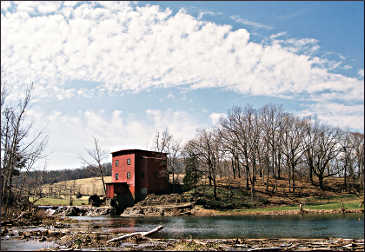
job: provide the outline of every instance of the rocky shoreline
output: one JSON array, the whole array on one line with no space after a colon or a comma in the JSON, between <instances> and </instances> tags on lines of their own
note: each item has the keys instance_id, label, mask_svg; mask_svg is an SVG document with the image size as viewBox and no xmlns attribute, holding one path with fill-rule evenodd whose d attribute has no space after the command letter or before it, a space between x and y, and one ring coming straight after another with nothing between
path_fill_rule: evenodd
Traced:
<instances>
[{"instance_id":1,"label":"rocky shoreline","mask_svg":"<svg viewBox=\"0 0 365 252\"><path fill-rule=\"evenodd\" d=\"M152 239L145 237L132 237L126 240L107 243L108 239L112 238L112 234L107 234L95 231L71 232L65 226L61 229L49 230L38 230L22 232L15 230L7 230L4 239L22 240L28 241L33 240L41 242L54 242L55 247L42 249L44 251L71 250L79 250L83 249L92 250L165 250L208 250L231 251L235 250L244 251L258 251L262 250L279 251L310 251L314 250L341 251L364 251L364 239L344 239L340 238L318 239L245 239L241 238L231 239Z\"/></svg>"},{"instance_id":2,"label":"rocky shoreline","mask_svg":"<svg viewBox=\"0 0 365 252\"><path fill-rule=\"evenodd\" d=\"M120 215L124 217L158 216L181 216L185 215L200 216L232 216L267 215L277 216L286 215L322 215L355 214L364 213L364 209L344 209L346 208L328 210L324 209L320 209L316 210L312 209L308 209L304 206L298 205L298 209L290 210L279 210L261 209L257 210L253 209L229 209L225 210L209 209L204 205L204 201L198 198L194 199L190 196L179 194L157 195L149 194L145 199L136 203L132 206L125 209ZM48 207L44 206L43 209L46 210L46 215L51 216L107 216L114 215L113 209L109 206L96 207L88 206L70 206Z\"/></svg>"},{"instance_id":3,"label":"rocky shoreline","mask_svg":"<svg viewBox=\"0 0 365 252\"><path fill-rule=\"evenodd\" d=\"M58 207L51 207L45 210L45 214L48 216L104 216L111 215L112 213L112 208L110 207L102 207L82 206L62 206Z\"/></svg>"},{"instance_id":4,"label":"rocky shoreline","mask_svg":"<svg viewBox=\"0 0 365 252\"><path fill-rule=\"evenodd\" d=\"M241 238L233 239L153 239L146 237L132 237L122 241L107 243L107 241L121 234L103 232L101 228L97 225L91 227L86 230L73 230L72 223L78 221L66 217L71 215L88 216L110 215L111 208L101 207L92 207L88 206L78 207L70 207L65 207L49 208L43 211L43 215L38 213L38 215L30 213L21 214L15 219L1 222L1 236L2 242L11 241L28 242L51 243L55 246L41 249L50 251L65 250L79 250L83 249L92 250L182 250L229 250L252 251L259 250L282 251L307 251L316 250L339 251L364 251L364 239L343 239L339 238L319 239L245 239ZM136 216L136 211L142 209L143 212L138 212L139 216L153 215L162 214L167 217L169 213L176 214L178 210L185 214L187 209L193 214L197 206L184 202L171 205L166 205L162 208L140 205L132 207L126 212L131 216Z\"/></svg>"},{"instance_id":5,"label":"rocky shoreline","mask_svg":"<svg viewBox=\"0 0 365 252\"><path fill-rule=\"evenodd\" d=\"M353 214L359 214L364 213L364 209L347 209L343 210L339 209L331 210L315 210L309 209L299 210L279 210L257 211L253 210L247 211L223 211L208 209L206 209L199 205L195 205L192 203L182 203L178 204L158 205L143 206L137 204L124 210L120 216L125 217L159 216L247 216L266 215L270 216L309 215L330 215ZM45 214L48 216L62 217L71 216L88 216L92 217L99 216L113 216L113 211L111 207L100 207L82 206L78 207L74 206L62 206L60 207L55 207L45 210Z\"/></svg>"},{"instance_id":6,"label":"rocky shoreline","mask_svg":"<svg viewBox=\"0 0 365 252\"><path fill-rule=\"evenodd\" d=\"M108 243L106 242L120 234L106 233L97 225L91 227L86 230L73 230L72 223L78 221L67 216L113 216L113 209L109 207L75 206L42 206L27 212L18 213L8 219L2 219L1 226L1 242L9 241L50 243L55 246L46 248L42 247L42 250L78 250L82 249L95 250L220 250L231 250L250 251L259 250L282 251L306 251L317 250L340 251L364 251L364 240L335 238L325 239L207 239L153 239L145 237L133 237L126 240ZM133 206L125 209L120 216L127 217L156 216L180 216L184 215L201 216L244 215L312 215L353 214L364 213L363 209L351 210L347 209L329 210L311 210L303 208L296 210L274 211L240 211L233 210L223 211L206 209L201 205L196 204L197 202L178 194L173 195L148 195L145 200L138 202Z\"/></svg>"}]
</instances>

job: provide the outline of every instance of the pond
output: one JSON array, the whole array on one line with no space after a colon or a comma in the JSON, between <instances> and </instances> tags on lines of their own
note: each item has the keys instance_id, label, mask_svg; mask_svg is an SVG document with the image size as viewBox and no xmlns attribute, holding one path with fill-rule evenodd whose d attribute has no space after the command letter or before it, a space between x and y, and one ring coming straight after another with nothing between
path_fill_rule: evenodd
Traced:
<instances>
[{"instance_id":1,"label":"pond","mask_svg":"<svg viewBox=\"0 0 365 252\"><path fill-rule=\"evenodd\" d=\"M245 238L331 238L329 237L361 239L364 237L364 215L341 215L337 216L234 216L226 216L204 217L191 216L187 217L140 217L136 218L120 217L72 217L80 222L73 224L73 228L83 230L89 230L93 228L100 228L103 232L116 233L122 233L144 231L152 229L158 225L163 225L164 229L154 235L155 238L202 238L206 239L217 238L234 238L238 237Z\"/></svg>"}]
</instances>

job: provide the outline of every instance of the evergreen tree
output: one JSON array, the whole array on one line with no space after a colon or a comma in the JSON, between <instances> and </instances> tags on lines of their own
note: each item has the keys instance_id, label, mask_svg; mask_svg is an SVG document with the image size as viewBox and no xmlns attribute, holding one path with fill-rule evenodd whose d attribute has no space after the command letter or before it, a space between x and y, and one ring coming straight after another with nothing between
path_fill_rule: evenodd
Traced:
<instances>
[{"instance_id":1,"label":"evergreen tree","mask_svg":"<svg viewBox=\"0 0 365 252\"><path fill-rule=\"evenodd\" d=\"M196 192L196 186L198 182L200 177L201 177L199 172L198 169L198 161L196 155L190 154L189 155L185 160L185 175L183 180L184 186L184 190L189 190L193 188L194 188L194 192Z\"/></svg>"}]
</instances>

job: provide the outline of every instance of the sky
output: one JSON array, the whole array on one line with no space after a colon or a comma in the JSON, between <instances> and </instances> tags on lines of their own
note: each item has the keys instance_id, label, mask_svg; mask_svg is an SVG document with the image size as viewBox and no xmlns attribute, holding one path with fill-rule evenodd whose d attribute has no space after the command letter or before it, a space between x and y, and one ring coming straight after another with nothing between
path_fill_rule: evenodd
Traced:
<instances>
[{"instance_id":1,"label":"sky","mask_svg":"<svg viewBox=\"0 0 365 252\"><path fill-rule=\"evenodd\" d=\"M49 170L81 167L80 155L86 157L85 149L93 146L93 137L97 137L104 150L108 152L132 148L151 149L154 135L166 128L182 144L195 136L197 129L215 127L234 105L244 106L248 104L256 108L269 104L280 104L287 111L301 117L310 115L322 122L331 126L358 132L364 132L364 2L313 2L204 2L79 2L75 1L59 2L13 2L1 1L1 72L2 82L6 82L10 89L9 100L19 99L27 85L34 83L32 103L26 114L35 128L44 130L48 136L46 165ZM109 155L105 162L112 161Z\"/></svg>"}]
</instances>

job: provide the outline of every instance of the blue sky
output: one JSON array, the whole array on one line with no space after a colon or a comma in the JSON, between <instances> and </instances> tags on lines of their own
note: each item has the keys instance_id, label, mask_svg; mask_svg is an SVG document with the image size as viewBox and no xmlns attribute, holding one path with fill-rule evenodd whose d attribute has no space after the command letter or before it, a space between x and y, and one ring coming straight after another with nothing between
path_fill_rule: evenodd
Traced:
<instances>
[{"instance_id":1,"label":"blue sky","mask_svg":"<svg viewBox=\"0 0 365 252\"><path fill-rule=\"evenodd\" d=\"M183 143L195 135L196 129L211 127L233 106L250 104L257 108L269 103L282 104L285 110L300 116L311 115L332 126L360 132L364 132L364 2L250 2L99 2L11 2L1 1L1 57L2 79L11 85L11 99L21 96L24 85L32 81L35 85L33 103L27 114L37 127L44 128L49 136L47 163L48 169L74 168L82 165L78 156L85 155L85 147L91 147L93 136L97 137L108 152L126 148L151 148L152 139L157 130L162 130L167 127L172 134Z\"/></svg>"}]
</instances>

